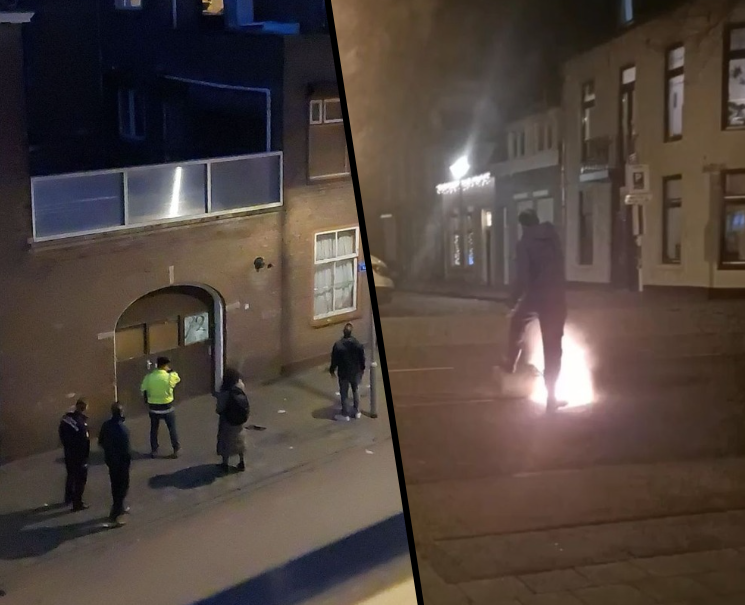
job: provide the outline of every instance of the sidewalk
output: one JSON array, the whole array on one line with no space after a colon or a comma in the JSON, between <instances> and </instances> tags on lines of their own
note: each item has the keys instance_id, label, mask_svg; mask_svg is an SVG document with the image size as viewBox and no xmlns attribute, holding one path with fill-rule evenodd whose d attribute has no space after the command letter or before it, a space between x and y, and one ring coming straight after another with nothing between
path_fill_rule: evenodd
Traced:
<instances>
[{"instance_id":1,"label":"sidewalk","mask_svg":"<svg viewBox=\"0 0 745 605\"><path fill-rule=\"evenodd\" d=\"M80 548L92 548L110 545L113 541L132 540L150 525L193 513L200 507L261 486L308 467L351 448L366 447L373 456L375 444L390 440L390 429L384 391L379 388L378 419L363 418L349 423L338 423L333 420L338 388L323 367L248 391L253 411L249 422L267 427L265 431L250 431L248 435L247 471L222 477L218 472L215 448L217 421L212 397L206 396L178 403L177 419L183 450L179 460L147 458L149 425L147 415L128 421L136 454L132 469L130 494L131 516L126 527L109 531L101 527L110 506L108 476L101 454L94 445L85 500L92 506L88 511L73 514L59 504L62 497L65 473L60 451L46 453L8 464L0 468L0 590L8 590L19 572ZM169 452L167 431L161 426L161 441L164 451ZM363 391L362 409L369 410L368 388Z\"/></svg>"}]
</instances>

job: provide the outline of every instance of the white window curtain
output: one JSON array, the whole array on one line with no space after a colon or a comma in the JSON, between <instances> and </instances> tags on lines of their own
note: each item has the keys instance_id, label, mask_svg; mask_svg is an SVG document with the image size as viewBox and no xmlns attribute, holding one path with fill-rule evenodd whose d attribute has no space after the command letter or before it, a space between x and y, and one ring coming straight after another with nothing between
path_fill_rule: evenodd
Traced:
<instances>
[{"instance_id":1,"label":"white window curtain","mask_svg":"<svg viewBox=\"0 0 745 605\"><path fill-rule=\"evenodd\" d=\"M358 251L358 232L356 228L316 235L315 242L314 308L314 319L322 319L356 310L357 300L357 285L356 270Z\"/></svg>"}]
</instances>

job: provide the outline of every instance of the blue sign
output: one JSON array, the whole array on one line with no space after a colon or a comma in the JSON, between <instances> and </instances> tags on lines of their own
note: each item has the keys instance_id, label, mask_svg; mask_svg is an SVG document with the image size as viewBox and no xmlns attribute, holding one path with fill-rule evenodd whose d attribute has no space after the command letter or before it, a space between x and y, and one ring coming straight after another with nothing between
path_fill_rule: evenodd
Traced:
<instances>
[{"instance_id":1,"label":"blue sign","mask_svg":"<svg viewBox=\"0 0 745 605\"><path fill-rule=\"evenodd\" d=\"M366 272L366 265L365 261L363 261L358 263L358 272L362 273Z\"/></svg>"}]
</instances>

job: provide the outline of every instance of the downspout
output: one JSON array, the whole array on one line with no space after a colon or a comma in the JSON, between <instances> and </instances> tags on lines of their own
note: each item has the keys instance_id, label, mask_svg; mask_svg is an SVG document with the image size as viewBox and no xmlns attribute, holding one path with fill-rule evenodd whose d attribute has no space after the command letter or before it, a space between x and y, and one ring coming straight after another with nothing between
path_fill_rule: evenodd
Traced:
<instances>
[{"instance_id":1,"label":"downspout","mask_svg":"<svg viewBox=\"0 0 745 605\"><path fill-rule=\"evenodd\" d=\"M266 152L272 151L271 147L272 137L272 125L271 120L272 116L271 103L271 90L267 88L262 88L223 84L193 79L174 76L164 76L166 79L183 83L200 86L225 90L231 90L260 93L265 95L266 103Z\"/></svg>"}]
</instances>

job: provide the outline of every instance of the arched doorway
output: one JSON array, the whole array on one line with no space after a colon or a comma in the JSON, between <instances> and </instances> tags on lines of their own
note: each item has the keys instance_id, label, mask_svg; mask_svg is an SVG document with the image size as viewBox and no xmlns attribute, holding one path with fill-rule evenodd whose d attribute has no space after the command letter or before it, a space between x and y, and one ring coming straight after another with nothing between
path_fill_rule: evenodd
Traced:
<instances>
[{"instance_id":1,"label":"arched doorway","mask_svg":"<svg viewBox=\"0 0 745 605\"><path fill-rule=\"evenodd\" d=\"M177 391L179 400L212 393L222 372L224 361L224 308L222 299L216 291L203 286L181 285L165 288L148 294L129 305L117 322L115 337L117 389L117 399L131 407L141 401L140 385L145 374L154 367L157 357L165 356L171 359L174 368L183 379Z\"/></svg>"}]
</instances>

